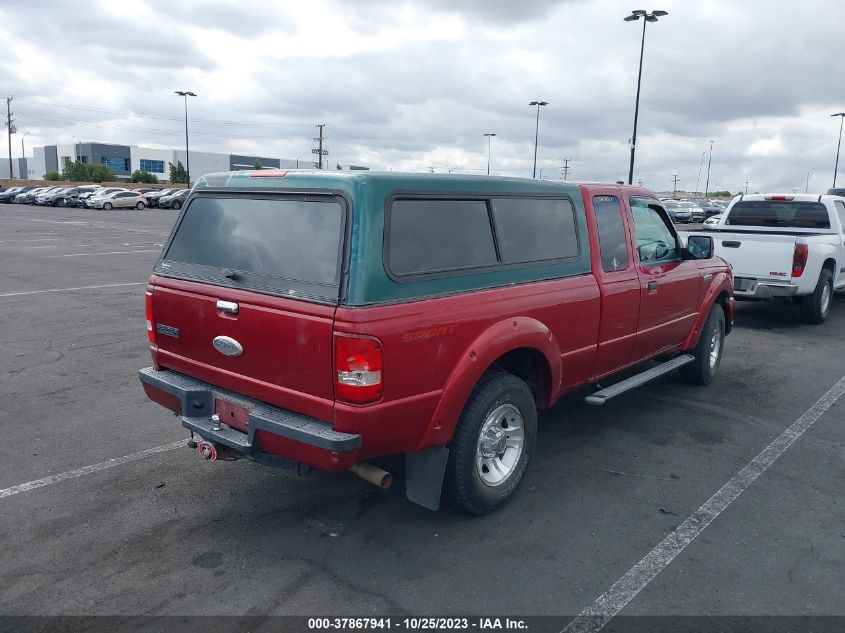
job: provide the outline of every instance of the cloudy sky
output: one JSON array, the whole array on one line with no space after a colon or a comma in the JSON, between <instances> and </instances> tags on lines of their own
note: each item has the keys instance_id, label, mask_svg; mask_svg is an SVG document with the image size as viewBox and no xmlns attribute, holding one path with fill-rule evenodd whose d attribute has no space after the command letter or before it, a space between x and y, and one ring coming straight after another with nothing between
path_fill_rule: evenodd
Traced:
<instances>
[{"instance_id":1,"label":"cloudy sky","mask_svg":"<svg viewBox=\"0 0 845 633\"><path fill-rule=\"evenodd\" d=\"M544 177L559 178L566 158L574 180L618 180L627 176L642 22L628 23L621 19L635 8L668 10L669 15L647 29L635 179L655 190L671 190L674 172L682 189L704 188L708 145L714 139L710 188L736 191L750 180L750 190L803 190L808 171L810 191L826 190L832 181L839 122L828 115L845 110L843 67L845 1L833 0L662 0L654 6L615 0L268 0L256 2L222 0L40 0L33 2L0 1L0 93L14 96L13 110L28 147L59 142L94 141L180 148L184 137L182 102L173 90L192 90L200 96L189 101L192 149L310 160L315 124L324 122L330 163L360 164L379 169L484 172L487 164L487 132L493 132L492 173L531 176L536 111L527 105L532 99L551 102L541 111L538 164ZM20 155L20 136L13 136L13 156Z\"/></svg>"}]
</instances>

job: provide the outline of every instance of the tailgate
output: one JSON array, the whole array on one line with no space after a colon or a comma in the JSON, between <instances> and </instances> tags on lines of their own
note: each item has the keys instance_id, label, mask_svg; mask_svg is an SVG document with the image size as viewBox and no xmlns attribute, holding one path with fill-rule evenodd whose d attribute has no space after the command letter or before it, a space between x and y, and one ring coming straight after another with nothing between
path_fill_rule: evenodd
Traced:
<instances>
[{"instance_id":1,"label":"tailgate","mask_svg":"<svg viewBox=\"0 0 845 633\"><path fill-rule=\"evenodd\" d=\"M783 280L791 278L792 264L797 237L793 235L773 234L716 232L707 234L713 237L715 250L715 254L727 261L733 268L734 277L760 279Z\"/></svg>"},{"instance_id":2,"label":"tailgate","mask_svg":"<svg viewBox=\"0 0 845 633\"><path fill-rule=\"evenodd\" d=\"M156 358L161 367L172 369L215 385L271 404L330 421L333 396L332 367L332 332L335 307L249 293L202 284L158 278L152 289L152 310L157 345Z\"/></svg>"},{"instance_id":3,"label":"tailgate","mask_svg":"<svg viewBox=\"0 0 845 633\"><path fill-rule=\"evenodd\" d=\"M192 194L155 269L150 298L155 343L154 354L159 365L249 397L324 420L331 420L334 392L332 346L333 319L340 294L341 267L347 212L345 201L334 195L271 194L258 192L224 192L211 190Z\"/></svg>"}]
</instances>

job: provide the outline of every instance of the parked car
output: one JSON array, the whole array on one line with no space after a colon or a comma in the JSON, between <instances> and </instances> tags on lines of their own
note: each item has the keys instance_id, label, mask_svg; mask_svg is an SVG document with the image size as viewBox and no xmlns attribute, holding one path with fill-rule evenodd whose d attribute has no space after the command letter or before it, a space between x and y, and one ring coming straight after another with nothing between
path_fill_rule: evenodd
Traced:
<instances>
[{"instance_id":1,"label":"parked car","mask_svg":"<svg viewBox=\"0 0 845 633\"><path fill-rule=\"evenodd\" d=\"M79 206L80 197L87 194L91 194L103 188L99 185L85 185L69 188L65 193L61 205L69 207L74 207Z\"/></svg>"},{"instance_id":2,"label":"parked car","mask_svg":"<svg viewBox=\"0 0 845 633\"><path fill-rule=\"evenodd\" d=\"M88 199L91 207L97 209L102 209L108 211L114 208L134 208L140 210L145 208L146 204L146 199L143 194L133 191L117 191L102 196L96 195Z\"/></svg>"},{"instance_id":3,"label":"parked car","mask_svg":"<svg viewBox=\"0 0 845 633\"><path fill-rule=\"evenodd\" d=\"M93 203L94 199L98 197L104 197L113 193L127 191L126 189L117 187L113 187L109 188L101 188L92 192L86 196L80 196L80 200L84 200L85 207L89 208L94 208Z\"/></svg>"},{"instance_id":4,"label":"parked car","mask_svg":"<svg viewBox=\"0 0 845 633\"><path fill-rule=\"evenodd\" d=\"M701 208L703 212L703 216L702 221L712 216L722 213L725 208L717 203L708 199L698 199L694 201L695 206Z\"/></svg>"},{"instance_id":5,"label":"parked car","mask_svg":"<svg viewBox=\"0 0 845 633\"><path fill-rule=\"evenodd\" d=\"M47 187L39 187L37 188L33 188L19 194L15 197L14 202L17 204L30 204L34 203L35 197L49 188Z\"/></svg>"},{"instance_id":6,"label":"parked car","mask_svg":"<svg viewBox=\"0 0 845 633\"><path fill-rule=\"evenodd\" d=\"M73 191L76 187L68 187L66 188L61 188L48 193L43 196L43 204L51 206L64 206L65 198L69 192Z\"/></svg>"},{"instance_id":7,"label":"parked car","mask_svg":"<svg viewBox=\"0 0 845 633\"><path fill-rule=\"evenodd\" d=\"M845 197L845 188L830 188L827 192L828 195L833 195Z\"/></svg>"},{"instance_id":8,"label":"parked car","mask_svg":"<svg viewBox=\"0 0 845 633\"><path fill-rule=\"evenodd\" d=\"M705 229L709 229L717 227L722 217L722 213L717 215L713 215L709 217L704 221L703 225Z\"/></svg>"},{"instance_id":9,"label":"parked car","mask_svg":"<svg viewBox=\"0 0 845 633\"><path fill-rule=\"evenodd\" d=\"M158 207L160 198L166 196L170 195L179 191L181 189L173 188L166 188L168 189L163 189L152 192L147 195L148 206L152 208L153 207Z\"/></svg>"},{"instance_id":10,"label":"parked car","mask_svg":"<svg viewBox=\"0 0 845 633\"><path fill-rule=\"evenodd\" d=\"M143 194L150 194L148 193L159 191L159 189L157 188L138 188L136 189L132 189L132 191Z\"/></svg>"},{"instance_id":11,"label":"parked car","mask_svg":"<svg viewBox=\"0 0 845 633\"><path fill-rule=\"evenodd\" d=\"M676 223L689 223L692 219L692 214L691 205L678 201L664 201L663 204L671 220Z\"/></svg>"},{"instance_id":12,"label":"parked car","mask_svg":"<svg viewBox=\"0 0 845 633\"><path fill-rule=\"evenodd\" d=\"M351 471L370 481L386 484L389 474L366 461L384 455L404 454L407 498L433 510L440 506L441 488L451 503L476 515L494 511L513 497L527 469L537 440L537 409L551 406L564 394L656 358L659 363L612 386L592 392L586 401L596 405L679 367L686 382L708 385L714 378L733 319L732 276L726 262L712 256L712 237L695 235L683 246L662 204L651 191L631 186L585 185L528 179L395 174L335 174L298 172L266 177L255 171L205 175L195 185L153 270L146 292L146 322L154 365L138 374L148 397L176 413L195 437L199 454L206 459L247 457L257 462L303 470Z\"/></svg>"},{"instance_id":13,"label":"parked car","mask_svg":"<svg viewBox=\"0 0 845 633\"><path fill-rule=\"evenodd\" d=\"M64 191L67 187L55 186L53 187L49 187L43 190L38 194L34 198L33 202L37 205L42 205L47 204L47 197L55 193Z\"/></svg>"},{"instance_id":14,"label":"parked car","mask_svg":"<svg viewBox=\"0 0 845 633\"><path fill-rule=\"evenodd\" d=\"M4 203L6 204L14 202L17 195L23 194L33 189L33 187L27 186L19 186L10 188L0 194L0 203Z\"/></svg>"},{"instance_id":15,"label":"parked car","mask_svg":"<svg viewBox=\"0 0 845 633\"><path fill-rule=\"evenodd\" d=\"M178 189L175 193L165 196L161 196L158 200L158 206L162 208L167 208L180 209L184 203L190 190L186 189Z\"/></svg>"},{"instance_id":16,"label":"parked car","mask_svg":"<svg viewBox=\"0 0 845 633\"><path fill-rule=\"evenodd\" d=\"M845 287L845 244L845 197L811 194L754 194L739 196L733 200L716 227L707 233L714 236L717 254L732 265L734 272L735 295L737 299L753 300L788 299L798 301L803 321L815 324L825 322L832 304L833 290Z\"/></svg>"}]
</instances>

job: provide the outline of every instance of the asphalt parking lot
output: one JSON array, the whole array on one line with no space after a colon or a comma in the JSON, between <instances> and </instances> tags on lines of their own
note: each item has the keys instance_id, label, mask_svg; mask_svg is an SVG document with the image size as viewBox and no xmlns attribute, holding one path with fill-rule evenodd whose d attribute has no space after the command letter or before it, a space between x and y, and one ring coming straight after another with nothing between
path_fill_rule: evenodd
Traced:
<instances>
[{"instance_id":1,"label":"asphalt parking lot","mask_svg":"<svg viewBox=\"0 0 845 633\"><path fill-rule=\"evenodd\" d=\"M135 375L150 362L143 316L143 284L177 213L158 210L101 212L0 204L0 393L4 453L0 465L0 608L3 615L438 614L578 615L611 587L829 391L845 375L845 295L837 294L830 318L821 327L801 324L795 307L741 303L716 384L691 388L673 375L595 409L573 394L542 416L537 453L520 495L505 510L480 519L445 508L435 514L405 501L401 481L389 491L377 490L351 475L298 477L247 462L209 463L172 444L187 437L178 420L147 400ZM621 615L845 615L841 581L845 578L845 429L845 397L828 406L808 429L621 609ZM54 482L38 487L21 485L48 477Z\"/></svg>"}]
</instances>

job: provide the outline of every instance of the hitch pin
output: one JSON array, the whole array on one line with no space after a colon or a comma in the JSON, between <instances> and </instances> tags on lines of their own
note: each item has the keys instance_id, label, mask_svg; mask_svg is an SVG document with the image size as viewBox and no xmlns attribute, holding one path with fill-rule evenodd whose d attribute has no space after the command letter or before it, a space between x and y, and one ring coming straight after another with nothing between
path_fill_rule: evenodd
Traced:
<instances>
[{"instance_id":1,"label":"hitch pin","mask_svg":"<svg viewBox=\"0 0 845 633\"><path fill-rule=\"evenodd\" d=\"M211 416L211 419L214 424L212 428L213 431L221 431L222 429L221 421L220 420L220 416L216 413Z\"/></svg>"}]
</instances>

